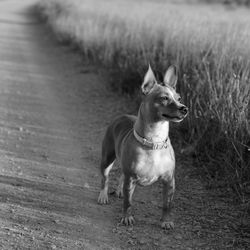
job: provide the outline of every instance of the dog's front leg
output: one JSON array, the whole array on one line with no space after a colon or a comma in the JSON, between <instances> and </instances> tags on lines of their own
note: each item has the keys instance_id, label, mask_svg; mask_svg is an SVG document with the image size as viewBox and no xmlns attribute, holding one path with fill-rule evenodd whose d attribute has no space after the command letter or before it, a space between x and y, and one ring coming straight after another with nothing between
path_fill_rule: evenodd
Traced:
<instances>
[{"instance_id":1,"label":"dog's front leg","mask_svg":"<svg viewBox=\"0 0 250 250\"><path fill-rule=\"evenodd\" d=\"M135 221L132 215L131 209L132 201L132 196L134 192L136 184L132 177L128 176L125 176L124 180L123 189L124 200L123 203L123 217L121 221L121 223L126 225L131 225L135 223Z\"/></svg>"},{"instance_id":2,"label":"dog's front leg","mask_svg":"<svg viewBox=\"0 0 250 250\"><path fill-rule=\"evenodd\" d=\"M171 180L167 179L163 179L163 206L162 215L161 222L162 220L161 227L164 229L172 229L174 228L174 224L172 220L171 219L171 214L172 204L175 188L175 181L174 176Z\"/></svg>"}]
</instances>

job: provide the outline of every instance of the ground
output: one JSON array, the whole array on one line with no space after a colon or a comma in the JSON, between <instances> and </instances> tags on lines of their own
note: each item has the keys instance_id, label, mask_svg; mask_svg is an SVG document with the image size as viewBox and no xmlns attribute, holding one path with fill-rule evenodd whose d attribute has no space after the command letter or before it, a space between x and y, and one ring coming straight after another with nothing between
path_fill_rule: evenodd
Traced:
<instances>
[{"instance_id":1,"label":"ground","mask_svg":"<svg viewBox=\"0 0 250 250\"><path fill-rule=\"evenodd\" d=\"M160 227L161 190L159 183L150 187L137 189L134 199L136 226L126 227L119 224L122 208L122 201L111 194L111 203L104 206L96 204L100 185L99 163L101 141L107 124L118 114L133 111L133 106L129 100L110 91L109 86L99 69L85 62L79 52L58 43L48 27L30 15L30 8L36 2L31 0L6 0L0 2L0 154L0 249L7 249L162 249L245 249L248 239L239 242L237 234L240 222L236 206L215 190L207 190L192 166L192 160L177 154L177 189L175 199L175 229L171 231L163 231ZM115 187L115 178L112 179L111 192ZM111 176L115 177L115 173L120 170L115 170Z\"/></svg>"}]
</instances>

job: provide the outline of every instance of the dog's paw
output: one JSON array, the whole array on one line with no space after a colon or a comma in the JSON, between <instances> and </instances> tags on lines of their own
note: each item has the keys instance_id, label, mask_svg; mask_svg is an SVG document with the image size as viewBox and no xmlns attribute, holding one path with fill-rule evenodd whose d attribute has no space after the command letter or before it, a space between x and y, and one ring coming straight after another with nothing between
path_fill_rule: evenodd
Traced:
<instances>
[{"instance_id":1,"label":"dog's paw","mask_svg":"<svg viewBox=\"0 0 250 250\"><path fill-rule=\"evenodd\" d=\"M109 200L108 201L108 196L107 192L106 192L103 190L101 190L98 198L98 203L101 204L108 204Z\"/></svg>"},{"instance_id":2,"label":"dog's paw","mask_svg":"<svg viewBox=\"0 0 250 250\"><path fill-rule=\"evenodd\" d=\"M165 230L169 230L174 229L174 223L171 221L163 221L161 224L161 228Z\"/></svg>"},{"instance_id":3,"label":"dog's paw","mask_svg":"<svg viewBox=\"0 0 250 250\"><path fill-rule=\"evenodd\" d=\"M123 225L128 226L135 224L135 221L132 215L128 216L124 216L121 220L121 224L125 224Z\"/></svg>"}]
</instances>

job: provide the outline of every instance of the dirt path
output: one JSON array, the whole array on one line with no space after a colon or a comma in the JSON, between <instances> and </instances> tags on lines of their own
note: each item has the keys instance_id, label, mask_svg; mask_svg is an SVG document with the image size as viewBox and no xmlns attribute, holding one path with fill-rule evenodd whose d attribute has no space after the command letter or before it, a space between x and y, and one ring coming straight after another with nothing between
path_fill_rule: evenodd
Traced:
<instances>
[{"instance_id":1,"label":"dirt path","mask_svg":"<svg viewBox=\"0 0 250 250\"><path fill-rule=\"evenodd\" d=\"M60 46L46 27L28 15L29 7L35 2L31 0L6 0L0 2L0 205L0 249L155 249L236 249L234 240L235 236L230 225L234 222L231 216L233 210L222 199L215 202L213 195L207 193L196 177L192 177L192 168L178 164L177 175L176 216L176 228L174 232L163 232L159 226L161 197L159 185L143 189L138 189L135 196L135 216L138 223L133 227L127 228L118 224L122 205L122 200L111 197L111 205L101 206L96 203L100 180L98 166L100 151L100 144L106 124L117 115L126 111L129 105L127 101L110 92L102 78L94 68L83 63L81 57L66 47Z\"/></svg>"}]
</instances>

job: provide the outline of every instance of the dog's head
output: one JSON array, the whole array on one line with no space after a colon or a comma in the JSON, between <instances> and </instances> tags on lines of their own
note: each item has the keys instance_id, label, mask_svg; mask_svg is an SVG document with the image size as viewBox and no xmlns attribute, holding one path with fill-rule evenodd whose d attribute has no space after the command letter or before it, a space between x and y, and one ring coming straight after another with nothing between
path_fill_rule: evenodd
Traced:
<instances>
[{"instance_id":1,"label":"dog's head","mask_svg":"<svg viewBox=\"0 0 250 250\"><path fill-rule=\"evenodd\" d=\"M141 89L144 96L144 103L145 107L150 114L157 120L164 120L176 122L180 122L187 116L188 112L188 108L180 102L180 95L176 91L177 75L177 71L175 66L170 66L166 72L162 81L157 81L154 73L149 65L148 71L145 75L144 80L141 86Z\"/></svg>"}]
</instances>

